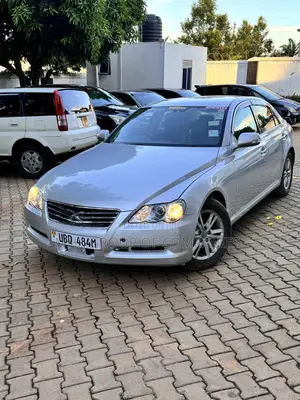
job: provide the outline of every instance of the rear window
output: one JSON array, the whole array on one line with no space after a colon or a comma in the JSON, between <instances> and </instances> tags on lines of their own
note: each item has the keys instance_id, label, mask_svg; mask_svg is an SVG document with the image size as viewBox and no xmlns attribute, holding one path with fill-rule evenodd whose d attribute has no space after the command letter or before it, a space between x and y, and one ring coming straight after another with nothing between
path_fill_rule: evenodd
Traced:
<instances>
[{"instance_id":1,"label":"rear window","mask_svg":"<svg viewBox=\"0 0 300 400\"><path fill-rule=\"evenodd\" d=\"M112 142L136 145L153 146L212 147L220 146L223 136L224 125L226 120L226 108L210 107L198 107L170 106L168 107L163 107L143 108L134 113L109 136L107 142Z\"/></svg>"},{"instance_id":2,"label":"rear window","mask_svg":"<svg viewBox=\"0 0 300 400\"><path fill-rule=\"evenodd\" d=\"M52 93L25 93L23 99L25 116L51 116L55 115L54 97Z\"/></svg>"},{"instance_id":3,"label":"rear window","mask_svg":"<svg viewBox=\"0 0 300 400\"><path fill-rule=\"evenodd\" d=\"M89 112L91 109L91 105L89 97L87 93L83 91L75 90L60 90L59 93L62 99L63 104L65 108L66 113L70 114L71 113L76 113Z\"/></svg>"},{"instance_id":4,"label":"rear window","mask_svg":"<svg viewBox=\"0 0 300 400\"><path fill-rule=\"evenodd\" d=\"M94 108L111 105L117 105L121 106L124 104L115 97L109 93L102 89L98 89L89 87L85 88L91 100L91 102Z\"/></svg>"},{"instance_id":5,"label":"rear window","mask_svg":"<svg viewBox=\"0 0 300 400\"><path fill-rule=\"evenodd\" d=\"M136 103L132 97L126 93L120 92L116 92L118 93L113 93L114 96L120 100L126 105L132 106L136 106Z\"/></svg>"},{"instance_id":6,"label":"rear window","mask_svg":"<svg viewBox=\"0 0 300 400\"><path fill-rule=\"evenodd\" d=\"M156 93L144 92L135 92L131 94L133 95L132 96L137 99L138 102L142 105L146 105L152 103L161 101L166 99L160 95Z\"/></svg>"},{"instance_id":7,"label":"rear window","mask_svg":"<svg viewBox=\"0 0 300 400\"><path fill-rule=\"evenodd\" d=\"M19 117L20 115L20 106L19 95L1 95L0 98L0 116L1 118L6 117Z\"/></svg>"}]
</instances>

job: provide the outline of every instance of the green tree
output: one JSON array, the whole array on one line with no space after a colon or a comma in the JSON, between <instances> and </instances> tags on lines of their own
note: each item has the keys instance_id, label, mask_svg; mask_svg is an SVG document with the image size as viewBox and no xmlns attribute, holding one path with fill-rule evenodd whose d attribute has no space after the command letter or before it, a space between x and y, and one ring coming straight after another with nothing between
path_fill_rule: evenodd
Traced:
<instances>
[{"instance_id":1,"label":"green tree","mask_svg":"<svg viewBox=\"0 0 300 400\"><path fill-rule=\"evenodd\" d=\"M273 41L268 38L268 33L266 21L260 16L256 24L252 25L245 19L235 33L232 28L227 14L219 14L217 11L217 0L200 0L192 5L191 16L181 24L183 35L177 39L182 43L207 47L208 51L208 59L212 60L233 59L248 59L252 57L268 55L272 52L274 48Z\"/></svg>"},{"instance_id":2,"label":"green tree","mask_svg":"<svg viewBox=\"0 0 300 400\"><path fill-rule=\"evenodd\" d=\"M181 25L183 35L178 38L178 42L200 46L208 47L208 59L213 60L228 59L233 39L233 33L228 18L227 14L217 14L217 4L216 0L200 0L192 5L191 16L184 21Z\"/></svg>"},{"instance_id":3,"label":"green tree","mask_svg":"<svg viewBox=\"0 0 300 400\"><path fill-rule=\"evenodd\" d=\"M294 57L296 55L297 51L297 45L295 41L291 38L289 38L287 44L280 46L280 56Z\"/></svg>"},{"instance_id":4,"label":"green tree","mask_svg":"<svg viewBox=\"0 0 300 400\"><path fill-rule=\"evenodd\" d=\"M143 21L145 13L145 0L0 0L0 65L19 77L21 87L28 83L38 84L41 77L50 75L54 72L66 72L68 68L79 70L88 61L94 64L107 59L109 52L118 50L124 41L133 41L137 36L137 25ZM22 68L22 61L28 62L30 66L28 73L28 81L25 73Z\"/></svg>"},{"instance_id":5,"label":"green tree","mask_svg":"<svg viewBox=\"0 0 300 400\"><path fill-rule=\"evenodd\" d=\"M255 25L250 24L247 20L243 20L242 24L237 30L234 40L234 44L233 51L234 57L238 59L248 59L254 57L267 56L271 54L274 48L274 45L272 40L267 37L269 33L267 29L267 25L266 20L262 17L260 17Z\"/></svg>"}]
</instances>

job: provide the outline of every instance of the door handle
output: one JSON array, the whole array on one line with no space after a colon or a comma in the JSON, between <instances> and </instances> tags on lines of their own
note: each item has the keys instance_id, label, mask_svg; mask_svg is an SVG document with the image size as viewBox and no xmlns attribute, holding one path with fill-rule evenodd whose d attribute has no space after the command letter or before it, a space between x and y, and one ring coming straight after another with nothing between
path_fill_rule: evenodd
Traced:
<instances>
[{"instance_id":1,"label":"door handle","mask_svg":"<svg viewBox=\"0 0 300 400\"><path fill-rule=\"evenodd\" d=\"M20 125L17 123L10 123L9 126L13 127L17 127Z\"/></svg>"},{"instance_id":2,"label":"door handle","mask_svg":"<svg viewBox=\"0 0 300 400\"><path fill-rule=\"evenodd\" d=\"M264 156L267 154L267 146L266 148L265 146L261 148L261 155Z\"/></svg>"},{"instance_id":3,"label":"door handle","mask_svg":"<svg viewBox=\"0 0 300 400\"><path fill-rule=\"evenodd\" d=\"M282 139L285 140L287 136L287 134L288 133L284 132L282 134Z\"/></svg>"}]
</instances>

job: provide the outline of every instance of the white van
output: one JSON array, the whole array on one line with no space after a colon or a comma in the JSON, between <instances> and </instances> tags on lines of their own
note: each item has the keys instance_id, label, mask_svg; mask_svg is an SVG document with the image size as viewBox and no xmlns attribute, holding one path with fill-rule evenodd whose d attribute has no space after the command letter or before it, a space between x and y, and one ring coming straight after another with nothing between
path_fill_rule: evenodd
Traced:
<instances>
[{"instance_id":1,"label":"white van","mask_svg":"<svg viewBox=\"0 0 300 400\"><path fill-rule=\"evenodd\" d=\"M49 88L42 87L38 88L26 88L0 89L0 160L8 160L18 163L23 176L37 178L53 166L56 160L64 157L69 153L80 151L98 143L98 137L100 129L97 123L95 114L88 95L83 91L69 89Z\"/></svg>"}]
</instances>

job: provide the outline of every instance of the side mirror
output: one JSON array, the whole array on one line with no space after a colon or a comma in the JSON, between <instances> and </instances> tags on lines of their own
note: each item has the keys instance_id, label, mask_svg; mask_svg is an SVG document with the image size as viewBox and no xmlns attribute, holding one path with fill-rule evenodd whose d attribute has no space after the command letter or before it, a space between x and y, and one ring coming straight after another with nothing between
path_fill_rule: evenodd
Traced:
<instances>
[{"instance_id":1,"label":"side mirror","mask_svg":"<svg viewBox=\"0 0 300 400\"><path fill-rule=\"evenodd\" d=\"M110 133L108 130L100 130L100 131L97 135L97 137L99 141L100 143L100 141L104 141L109 137Z\"/></svg>"},{"instance_id":2,"label":"side mirror","mask_svg":"<svg viewBox=\"0 0 300 400\"><path fill-rule=\"evenodd\" d=\"M260 135L258 133L254 132L243 132L245 133L241 133L238 139L238 146L239 148L246 147L254 146L258 145L261 141Z\"/></svg>"}]
</instances>

